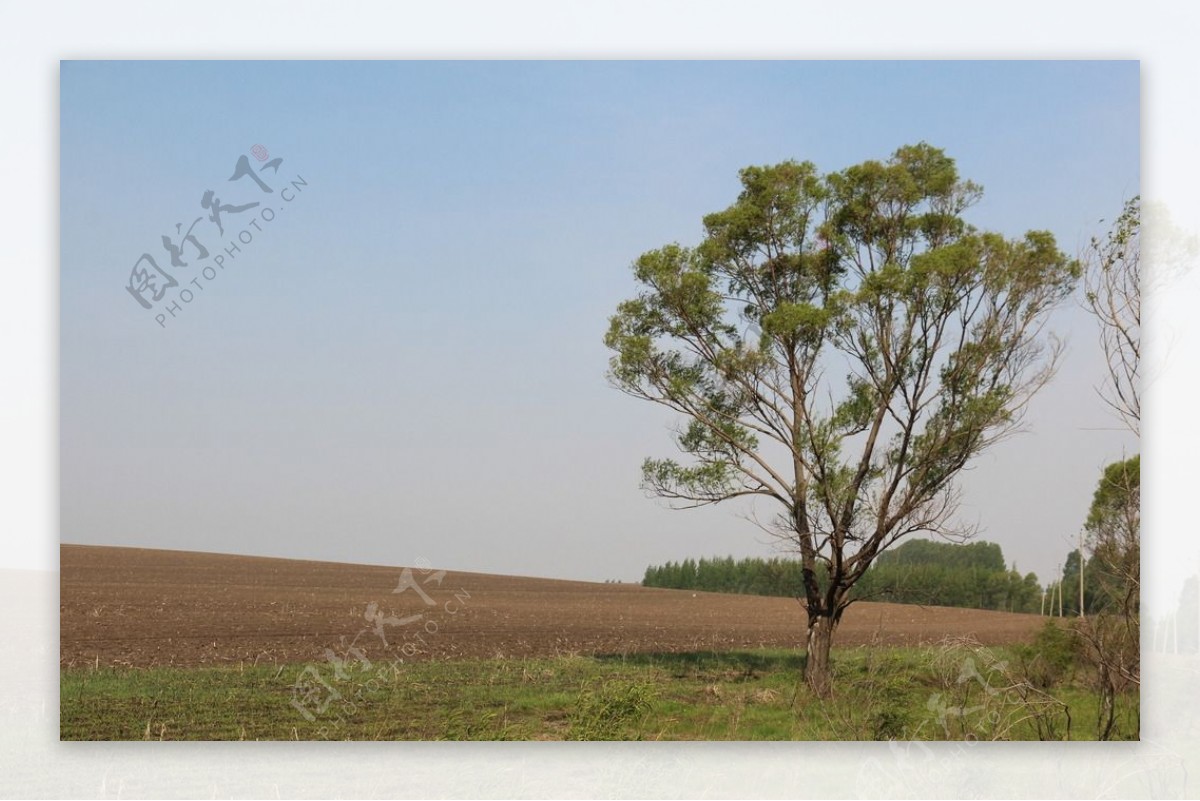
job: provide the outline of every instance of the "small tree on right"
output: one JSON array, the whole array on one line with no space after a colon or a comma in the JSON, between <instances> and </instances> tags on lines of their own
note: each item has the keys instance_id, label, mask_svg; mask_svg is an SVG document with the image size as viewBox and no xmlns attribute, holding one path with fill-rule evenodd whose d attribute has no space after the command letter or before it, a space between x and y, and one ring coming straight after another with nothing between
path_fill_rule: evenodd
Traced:
<instances>
[{"instance_id":1,"label":"small tree on right","mask_svg":"<svg viewBox=\"0 0 1200 801\"><path fill-rule=\"evenodd\" d=\"M1092 559L1089 565L1100 574L1095 577L1098 608L1115 612L1127 617L1136 616L1139 610L1140 584L1140 455L1130 459L1112 464L1105 469L1095 493L1084 529Z\"/></svg>"},{"instance_id":2,"label":"small tree on right","mask_svg":"<svg viewBox=\"0 0 1200 801\"><path fill-rule=\"evenodd\" d=\"M1077 625L1085 657L1093 668L1098 695L1097 738L1104 740L1113 738L1117 724L1117 698L1129 689L1140 687L1140 455L1106 466L1096 491L1084 526L1092 588L1097 598L1097 610ZM1100 339L1106 359L1108 378L1099 393L1134 435L1140 432L1141 333L1140 198L1128 201L1105 239L1093 239L1085 256L1085 303L1100 325Z\"/></svg>"},{"instance_id":3,"label":"small tree on right","mask_svg":"<svg viewBox=\"0 0 1200 801\"><path fill-rule=\"evenodd\" d=\"M1140 456L1106 466L1096 491L1085 526L1086 545L1092 556L1087 565L1095 608L1076 624L1083 655L1092 672L1099 703L1097 709L1097 738L1103 740L1111 739L1116 733L1118 722L1118 700L1124 693L1140 686ZM1136 727L1137 705L1133 703L1132 710Z\"/></svg>"}]
</instances>

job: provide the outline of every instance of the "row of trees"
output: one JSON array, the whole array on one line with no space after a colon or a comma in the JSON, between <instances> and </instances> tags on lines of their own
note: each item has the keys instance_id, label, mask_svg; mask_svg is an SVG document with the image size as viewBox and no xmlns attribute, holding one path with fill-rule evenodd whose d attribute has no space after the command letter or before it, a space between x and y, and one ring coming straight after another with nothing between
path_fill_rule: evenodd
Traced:
<instances>
[{"instance_id":1,"label":"row of trees","mask_svg":"<svg viewBox=\"0 0 1200 801\"><path fill-rule=\"evenodd\" d=\"M798 560L777 558L745 558L737 560L730 556L682 560L678 562L668 562L660 566L651 566L646 569L642 582L643 586L674 589L686 589L728 593L776 596L795 596L803 585L802 568Z\"/></svg>"},{"instance_id":2,"label":"row of trees","mask_svg":"<svg viewBox=\"0 0 1200 801\"><path fill-rule=\"evenodd\" d=\"M1020 574L1014 565L1007 567L999 544L981 541L963 545L922 540L909 540L895 549L882 553L858 587L858 597L874 600L1023 612L1039 612L1042 590L1035 573Z\"/></svg>"},{"instance_id":3,"label":"row of trees","mask_svg":"<svg viewBox=\"0 0 1200 801\"><path fill-rule=\"evenodd\" d=\"M853 589L852 599L1028 612L1039 612L1042 591L1035 573L1022 575L1014 569L1006 568L1000 545L984 542L960 545L922 540L912 540L881 555ZM644 586L748 594L802 597L804 590L803 565L796 559L717 557L685 560L647 568L642 582ZM817 578L820 585L828 585L828 571L821 570Z\"/></svg>"}]
</instances>

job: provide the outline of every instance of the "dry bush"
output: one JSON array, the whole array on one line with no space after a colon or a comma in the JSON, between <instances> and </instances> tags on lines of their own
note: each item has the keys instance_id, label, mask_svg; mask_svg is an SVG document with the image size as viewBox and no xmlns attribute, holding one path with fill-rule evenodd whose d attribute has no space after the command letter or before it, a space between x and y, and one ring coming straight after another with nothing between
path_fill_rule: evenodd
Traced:
<instances>
[{"instance_id":1,"label":"dry bush","mask_svg":"<svg viewBox=\"0 0 1200 801\"><path fill-rule=\"evenodd\" d=\"M1071 718L1068 705L1050 695L1016 665L1004 660L972 638L944 639L936 649L933 665L939 691L930 696L927 706L948 739L979 740L1028 739L1027 733L1032 732L1041 740L1070 740Z\"/></svg>"}]
</instances>

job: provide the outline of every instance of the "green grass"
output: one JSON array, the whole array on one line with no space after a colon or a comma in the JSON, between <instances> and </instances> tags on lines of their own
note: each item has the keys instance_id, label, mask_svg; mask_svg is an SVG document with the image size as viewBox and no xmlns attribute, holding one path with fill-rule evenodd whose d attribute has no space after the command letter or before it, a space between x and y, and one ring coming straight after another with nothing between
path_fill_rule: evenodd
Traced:
<instances>
[{"instance_id":1,"label":"green grass","mask_svg":"<svg viewBox=\"0 0 1200 801\"><path fill-rule=\"evenodd\" d=\"M836 696L824 702L813 697L801 681L804 655L778 650L509 660L473 660L404 664L347 662L339 679L329 664L319 664L320 675L340 696L332 701L326 686L314 685L320 692L302 704L315 718L309 721L294 704L296 682L313 677L312 669L299 665L221 668L79 669L61 670L61 737L65 740L232 740L547 739L762 740L1063 738L1070 715L1070 739L1094 738L1096 700L1077 677L1067 677L1043 696L1022 699L1008 689L1003 671L985 666L1013 664L1013 654L1000 648L981 653L957 653L935 648L873 648L835 650ZM1136 740L1136 697L1122 698L1121 737ZM976 677L964 678L967 659L975 668ZM938 716L949 705L956 713Z\"/></svg>"}]
</instances>

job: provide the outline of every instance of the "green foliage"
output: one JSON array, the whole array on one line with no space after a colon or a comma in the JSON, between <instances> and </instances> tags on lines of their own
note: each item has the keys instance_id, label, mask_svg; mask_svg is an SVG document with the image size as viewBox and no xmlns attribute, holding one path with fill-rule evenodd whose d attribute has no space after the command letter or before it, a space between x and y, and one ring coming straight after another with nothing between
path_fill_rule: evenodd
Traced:
<instances>
[{"instance_id":1,"label":"green foliage","mask_svg":"<svg viewBox=\"0 0 1200 801\"><path fill-rule=\"evenodd\" d=\"M825 175L808 161L749 167L740 172L742 189L732 206L703 217L705 237L693 248L676 243L645 253L632 264L639 295L620 304L607 329L611 384L628 395L666 407L684 418L675 439L683 459L648 459L643 466L643 489L689 508L755 495L775 505L774 533L798 552L807 580L787 590L802 595L813 625L823 618L833 627L883 550L910 533L954 533L954 479L970 460L1016 428L1031 396L1051 377L1059 350L1042 336L1047 316L1073 289L1081 270L1043 230L1012 239L970 227L961 216L982 196L980 187L960 177L953 159L925 142L900 147L885 161L871 160ZM977 605L1025 605L1023 578L981 569ZM809 678L817 692L829 693L828 660L820 659ZM913 565L911 571L934 583L933 568ZM907 592L897 581L889 592Z\"/></svg>"},{"instance_id":2,"label":"green foliage","mask_svg":"<svg viewBox=\"0 0 1200 801\"><path fill-rule=\"evenodd\" d=\"M1033 643L1014 647L1013 652L1020 667L1019 674L1037 689L1045 690L1057 687L1070 677L1077 665L1080 645L1078 636L1075 631L1048 620L1037 634Z\"/></svg>"},{"instance_id":3,"label":"green foliage","mask_svg":"<svg viewBox=\"0 0 1200 801\"><path fill-rule=\"evenodd\" d=\"M793 507L805 498L799 484L812 483L819 498L857 505L870 495L867 480L885 482L889 473L900 476L908 506L919 507L998 432L1013 422L1013 407L1024 390L1023 373L1038 354L1031 340L1045 311L1070 292L1079 270L1043 231L1014 240L972 230L959 215L982 195L979 187L958 177L954 161L938 148L922 143L899 148L886 163L871 161L823 177L809 161L742 169L742 190L733 206L704 218L706 237L696 248L672 244L639 256L632 269L644 292L619 305L604 342L614 352L609 375L616 386L634 396L662 403L691 419L678 445L707 469L668 469L658 460L644 478L647 488L665 497L705 504L741 494L769 494ZM865 429L875 413L889 407L906 432L894 446L864 453L869 468L862 475L838 459L837 439ZM839 351L854 367L832 413L820 413L818 360ZM762 458L754 432L795 450L802 469L798 476L775 470ZM814 511L835 525L856 519L817 504ZM758 327L758 341L745 338L748 323Z\"/></svg>"},{"instance_id":4,"label":"green foliage","mask_svg":"<svg viewBox=\"0 0 1200 801\"><path fill-rule=\"evenodd\" d=\"M921 719L914 700L928 696L928 692L913 679L929 668L923 654L914 655L902 649L860 648L853 659L836 662L834 673L842 689L838 692L838 702L825 711L840 740L886 740L905 739L911 736L913 727Z\"/></svg>"},{"instance_id":5,"label":"green foliage","mask_svg":"<svg viewBox=\"0 0 1200 801\"><path fill-rule=\"evenodd\" d=\"M1133 500L1140 497L1140 454L1127 460L1111 464L1106 467L1093 497L1085 527L1090 532L1098 532L1108 525L1114 516L1123 516Z\"/></svg>"},{"instance_id":6,"label":"green foliage","mask_svg":"<svg viewBox=\"0 0 1200 801\"><path fill-rule=\"evenodd\" d=\"M1136 615L1140 605L1140 455L1130 459L1107 465L1098 484L1084 527L1087 548L1092 552L1083 562L1084 612L1089 615L1109 612ZM1063 590L1063 611L1066 616L1078 616L1081 554L1075 549L1068 553L1060 579Z\"/></svg>"},{"instance_id":7,"label":"green foliage","mask_svg":"<svg viewBox=\"0 0 1200 801\"><path fill-rule=\"evenodd\" d=\"M1092 685L1098 697L1097 738L1103 740L1111 739L1121 727L1123 714L1119 700L1131 688L1140 684L1140 456L1106 466L1096 491L1084 528L1092 554L1087 569L1091 579L1084 582L1091 590L1093 610L1076 624L1081 656L1091 669ZM1076 553L1075 566L1079 565L1081 558Z\"/></svg>"},{"instance_id":8,"label":"green foliage","mask_svg":"<svg viewBox=\"0 0 1200 801\"><path fill-rule=\"evenodd\" d=\"M1017 660L1010 648L975 648L941 653L941 647L850 649L834 657L834 669L842 681L836 696L820 701L795 683L803 657L792 650L667 653L525 659L464 659L411 663L381 679L378 689L360 695L343 691L343 698L309 722L288 702L303 665L263 665L204 668L63 669L60 682L60 735L63 740L424 740L454 739L555 740L578 738L590 730L600 737L675 740L728 740L959 739L968 734L984 739L1052 739L1065 734L1062 711L1067 704L1074 719L1085 722L1096 715L1096 697L1067 679L1049 694L1040 695L1013 674ZM1111 739L1137 740L1137 691L1131 688L1114 697L1117 713ZM1071 737L1096 737L1089 726L1075 726Z\"/></svg>"},{"instance_id":9,"label":"green foliage","mask_svg":"<svg viewBox=\"0 0 1200 801\"><path fill-rule=\"evenodd\" d=\"M1062 573L1059 579L1060 585L1051 591L1056 594L1061 587L1062 593L1062 609L1065 616L1075 617L1079 614L1079 595L1081 560L1079 549L1073 549L1068 554L1063 566ZM1104 605L1098 585L1102 579L1096 563L1092 558L1083 563L1084 577L1084 613L1095 613Z\"/></svg>"},{"instance_id":10,"label":"green foliage","mask_svg":"<svg viewBox=\"0 0 1200 801\"><path fill-rule=\"evenodd\" d=\"M1041 590L1036 575L1031 573L1023 576L1014 568L1007 569L1000 545L983 541L967 544L956 544L914 539L881 554L873 567L857 585L856 597L870 600L1026 612L1039 612Z\"/></svg>"},{"instance_id":11,"label":"green foliage","mask_svg":"<svg viewBox=\"0 0 1200 801\"><path fill-rule=\"evenodd\" d=\"M1134 615L1139 610L1140 570L1140 455L1106 467L1095 493L1084 528L1093 555L1091 561L1098 586L1097 597L1103 606Z\"/></svg>"},{"instance_id":12,"label":"green foliage","mask_svg":"<svg viewBox=\"0 0 1200 801\"><path fill-rule=\"evenodd\" d=\"M1026 612L1039 612L1041 589L1035 574L1024 575L1006 567L1000 545L983 541L964 545L914 539L881 554L872 568L857 582L851 596L855 599ZM804 592L802 563L796 559L715 557L647 567L643 579L643 586L801 598ZM828 588L828 572L822 567L816 572L820 588Z\"/></svg>"},{"instance_id":13,"label":"green foliage","mask_svg":"<svg viewBox=\"0 0 1200 801\"><path fill-rule=\"evenodd\" d=\"M913 539L881 554L876 561L877 568L887 565L903 566L922 565L935 565L953 569L975 569L986 572L1004 571L1006 567L1000 544L983 541L966 544L947 543L920 539Z\"/></svg>"},{"instance_id":14,"label":"green foliage","mask_svg":"<svg viewBox=\"0 0 1200 801\"><path fill-rule=\"evenodd\" d=\"M685 589L742 594L796 597L803 593L802 565L798 560L775 558L744 558L736 561L731 557L690 559L647 568L642 581L644 586L677 589Z\"/></svg>"},{"instance_id":15,"label":"green foliage","mask_svg":"<svg viewBox=\"0 0 1200 801\"><path fill-rule=\"evenodd\" d=\"M611 680L582 687L570 720L569 739L590 741L622 739L628 739L652 707L655 695L654 687L646 683Z\"/></svg>"}]
</instances>

